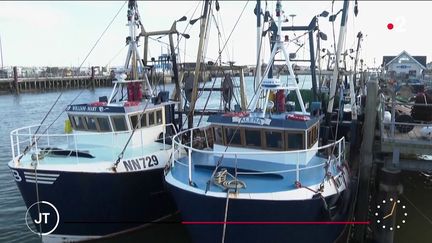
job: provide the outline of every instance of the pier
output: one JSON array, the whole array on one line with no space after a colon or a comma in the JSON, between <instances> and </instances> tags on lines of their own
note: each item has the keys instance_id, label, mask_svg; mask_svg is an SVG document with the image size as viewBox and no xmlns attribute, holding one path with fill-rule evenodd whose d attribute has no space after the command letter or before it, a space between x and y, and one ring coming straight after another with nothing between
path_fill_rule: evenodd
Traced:
<instances>
[{"instance_id":1,"label":"pier","mask_svg":"<svg viewBox=\"0 0 432 243\"><path fill-rule=\"evenodd\" d=\"M112 77L109 75L96 75L93 68L91 74L92 75L66 76L59 76L49 77L45 76L23 77L19 77L17 74L16 67L14 67L13 77L9 78L0 78L0 93L13 93L18 94L22 92L44 91L51 90L76 89L86 88L107 87L112 87Z\"/></svg>"},{"instance_id":2,"label":"pier","mask_svg":"<svg viewBox=\"0 0 432 243\"><path fill-rule=\"evenodd\" d=\"M17 82L13 79L0 79L0 92L5 92L16 93L32 91L59 90L64 89L75 89L97 87L108 87L112 86L112 78L108 76L95 76L93 80L91 76L78 76L74 77L50 77L28 78L20 78Z\"/></svg>"},{"instance_id":3,"label":"pier","mask_svg":"<svg viewBox=\"0 0 432 243\"><path fill-rule=\"evenodd\" d=\"M411 110L416 106L432 108L432 104L419 104L412 102L400 102L397 98L398 94L393 86L389 88L384 84L378 82L378 77L372 77L367 83L367 94L363 135L360 157L359 174L359 185L355 213L356 220L366 220L370 222L369 233L365 226L357 226L354 230L354 236L351 242L367 242L366 239L373 239L373 242L382 243L389 243L394 241L395 229L399 227L402 221L400 213L388 216L387 231L382 221L374 213L391 211L391 205L383 206L382 201L401 201L419 211L404 195L401 175L402 171L412 171L417 172L432 171L432 160L424 158L432 152L432 136L423 130L432 127L432 122L415 120L412 117ZM389 80L382 77L381 81Z\"/></svg>"}]
</instances>

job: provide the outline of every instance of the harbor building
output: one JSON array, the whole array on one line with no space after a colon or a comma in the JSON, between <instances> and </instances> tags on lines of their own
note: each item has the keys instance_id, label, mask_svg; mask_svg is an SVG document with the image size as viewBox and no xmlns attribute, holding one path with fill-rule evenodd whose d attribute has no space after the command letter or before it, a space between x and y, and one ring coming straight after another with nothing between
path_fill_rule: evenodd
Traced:
<instances>
[{"instance_id":1,"label":"harbor building","mask_svg":"<svg viewBox=\"0 0 432 243\"><path fill-rule=\"evenodd\" d=\"M406 51L402 51L399 55L395 56L383 56L383 62L382 67L383 65L385 71L390 78L408 79L412 78L416 78L418 79L423 78L424 72L426 69L426 56L412 56L408 53Z\"/></svg>"}]
</instances>

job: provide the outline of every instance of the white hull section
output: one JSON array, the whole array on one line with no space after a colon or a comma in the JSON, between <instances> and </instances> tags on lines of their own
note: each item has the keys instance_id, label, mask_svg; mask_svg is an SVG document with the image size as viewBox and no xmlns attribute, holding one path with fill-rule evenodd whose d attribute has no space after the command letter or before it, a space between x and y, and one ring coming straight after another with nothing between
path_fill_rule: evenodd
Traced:
<instances>
[{"instance_id":1,"label":"white hull section","mask_svg":"<svg viewBox=\"0 0 432 243\"><path fill-rule=\"evenodd\" d=\"M60 163L64 159L60 157L58 159L58 163L44 163L41 161L37 166L37 170L52 171L78 172L95 173L123 173L135 171L150 170L164 168L168 160L172 150L161 150L154 152L145 154L140 156L125 158L121 159L117 167L116 172L111 169L116 161L105 161L85 163ZM35 167L28 163L21 163L17 162L18 157L8 163L11 169L24 169L35 170ZM54 174L46 175L37 172L38 182L42 181L51 182L56 178ZM27 180L35 180L35 172L27 172L25 175Z\"/></svg>"}]
</instances>

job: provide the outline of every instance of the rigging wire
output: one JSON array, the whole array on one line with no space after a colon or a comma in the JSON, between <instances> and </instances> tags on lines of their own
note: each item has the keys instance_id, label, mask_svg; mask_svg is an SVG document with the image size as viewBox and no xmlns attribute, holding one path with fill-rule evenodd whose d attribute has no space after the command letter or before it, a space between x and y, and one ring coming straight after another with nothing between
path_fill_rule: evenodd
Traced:
<instances>
[{"instance_id":1,"label":"rigging wire","mask_svg":"<svg viewBox=\"0 0 432 243\"><path fill-rule=\"evenodd\" d=\"M228 37L228 38L224 44L224 45L221 50L221 52L224 51L225 47L226 47L229 40L237 26L247 6L249 2L249 0L245 3L245 4L239 16L236 21L236 22L233 27ZM192 110L188 112L188 115L184 122L182 127L181 130L183 127L185 123L186 125L189 115L191 114ZM218 57L215 62L216 64L219 60L219 57ZM211 11L210 9L209 13ZM203 115L202 113L201 117Z\"/></svg>"},{"instance_id":2,"label":"rigging wire","mask_svg":"<svg viewBox=\"0 0 432 243\"><path fill-rule=\"evenodd\" d=\"M85 61L90 55L105 33L114 21L125 5L126 5L127 1L125 1L121 7L117 12L108 25L102 33L89 52L86 56L84 60L78 68L79 69L81 68ZM58 97L45 116L37 129L33 135L33 139L39 130L42 126L43 123L46 119L64 92L64 90L62 90L59 95ZM20 156L18 160L20 160L28 151L31 147L33 147L40 138L41 137L39 137L26 147L23 152ZM47 132L48 130L58 119L65 111L64 109L56 118L42 133L43 134ZM89 87L91 83L89 83L85 88L81 90L78 94L72 101L69 105L71 105L83 92L85 90Z\"/></svg>"},{"instance_id":3,"label":"rigging wire","mask_svg":"<svg viewBox=\"0 0 432 243\"><path fill-rule=\"evenodd\" d=\"M194 10L190 18L189 16L189 19L192 19L194 16L196 12L196 11L201 4L201 1L199 1ZM182 33L186 33L187 31L187 29L190 25L189 32L192 27L192 24L191 26L189 21L188 20L187 24ZM182 39L183 37L182 34L179 38L179 39L175 48L173 49L178 49L180 42Z\"/></svg>"},{"instance_id":4,"label":"rigging wire","mask_svg":"<svg viewBox=\"0 0 432 243\"><path fill-rule=\"evenodd\" d=\"M112 169L115 173L117 168L117 167L123 157L126 150L136 130L138 130L138 126L140 125L142 117L147 108L149 104L151 99L147 99L143 109L142 110L139 114L137 120L137 122L129 137L124 146L122 150L119 154L117 159L114 163L112 167ZM154 87L152 91L153 91L152 93L156 91L156 87Z\"/></svg>"}]
</instances>

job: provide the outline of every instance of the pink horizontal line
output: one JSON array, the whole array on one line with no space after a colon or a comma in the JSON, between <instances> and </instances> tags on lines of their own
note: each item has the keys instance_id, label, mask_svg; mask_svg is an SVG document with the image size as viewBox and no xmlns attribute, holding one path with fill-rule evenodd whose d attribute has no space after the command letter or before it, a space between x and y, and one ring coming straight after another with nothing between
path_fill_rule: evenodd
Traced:
<instances>
[{"instance_id":1,"label":"pink horizontal line","mask_svg":"<svg viewBox=\"0 0 432 243\"><path fill-rule=\"evenodd\" d=\"M326 221L322 222L318 221L273 221L275 222L269 221L229 221L225 222L211 221L182 221L182 224L189 225L209 225L228 224L241 225L239 224L252 225L256 225L260 224L269 225L339 225L343 224L344 225L352 224L357 225L368 225L371 223L367 221L361 222L363 221Z\"/></svg>"}]
</instances>

